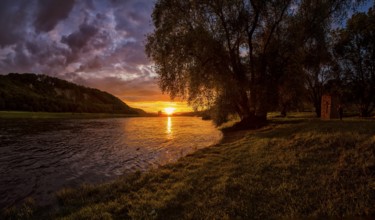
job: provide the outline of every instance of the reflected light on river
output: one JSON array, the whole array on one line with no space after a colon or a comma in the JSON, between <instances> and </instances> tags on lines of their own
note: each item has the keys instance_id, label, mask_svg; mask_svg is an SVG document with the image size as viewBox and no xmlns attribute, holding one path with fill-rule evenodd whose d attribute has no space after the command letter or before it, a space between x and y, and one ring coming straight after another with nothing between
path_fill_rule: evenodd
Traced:
<instances>
[{"instance_id":1,"label":"reflected light on river","mask_svg":"<svg viewBox=\"0 0 375 220\"><path fill-rule=\"evenodd\" d=\"M200 149L218 143L222 137L222 133L213 126L211 122L202 120L197 117L130 117L128 118L91 119L74 120L58 119L0 119L0 209L14 205L21 205L21 201L28 197L33 197L37 203L41 202L42 206L52 204L54 192L66 187L75 187L85 183L92 184L97 184L137 171L144 171L161 166L167 163L176 161L181 157Z\"/></svg>"},{"instance_id":2,"label":"reflected light on river","mask_svg":"<svg viewBox=\"0 0 375 220\"><path fill-rule=\"evenodd\" d=\"M167 120L167 130L166 128L167 137L168 139L172 139L172 121L171 117L168 117Z\"/></svg>"}]
</instances>

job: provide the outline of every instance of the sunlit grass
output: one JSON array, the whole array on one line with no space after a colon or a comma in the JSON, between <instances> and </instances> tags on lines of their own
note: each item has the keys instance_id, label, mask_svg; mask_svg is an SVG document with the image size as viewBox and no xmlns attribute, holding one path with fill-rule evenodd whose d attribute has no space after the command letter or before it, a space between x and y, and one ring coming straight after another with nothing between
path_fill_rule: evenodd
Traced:
<instances>
[{"instance_id":1,"label":"sunlit grass","mask_svg":"<svg viewBox=\"0 0 375 220\"><path fill-rule=\"evenodd\" d=\"M308 217L312 218L370 216L375 216L375 122L366 120L322 121L311 118L306 119L302 118L273 118L267 127L254 131L231 132L226 136L236 136L225 143L200 150L181 159L177 162L143 174L139 173L130 174L113 182L95 186L86 185L78 189L65 189L57 193L60 207L48 213L44 209L36 210L36 218L95 219L234 219L294 218L298 219Z\"/></svg>"},{"instance_id":2,"label":"sunlit grass","mask_svg":"<svg viewBox=\"0 0 375 220\"><path fill-rule=\"evenodd\" d=\"M316 116L314 112L288 112L285 118L316 118ZM281 117L281 113L279 112L269 112L267 115L267 117L273 119L271 118L276 118Z\"/></svg>"}]
</instances>

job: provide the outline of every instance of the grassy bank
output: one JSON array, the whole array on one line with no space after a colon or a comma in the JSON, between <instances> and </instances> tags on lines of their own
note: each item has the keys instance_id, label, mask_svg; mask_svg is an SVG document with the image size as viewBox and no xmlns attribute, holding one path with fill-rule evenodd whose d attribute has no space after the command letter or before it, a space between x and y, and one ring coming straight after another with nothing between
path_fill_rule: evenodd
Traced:
<instances>
[{"instance_id":1,"label":"grassy bank","mask_svg":"<svg viewBox=\"0 0 375 220\"><path fill-rule=\"evenodd\" d=\"M360 216L375 217L375 122L356 119L341 121L322 121L314 119L290 118L292 119L273 119L268 127L255 131L240 131L226 134L223 144L203 149L181 159L177 162L143 174L135 173L113 182L97 186L84 186L79 189L66 189L58 192L59 207L40 210L35 210L27 206L12 215L25 217L32 216L36 218L91 219L247 219L320 217L335 216L333 217Z\"/></svg>"},{"instance_id":2,"label":"grassy bank","mask_svg":"<svg viewBox=\"0 0 375 220\"><path fill-rule=\"evenodd\" d=\"M37 112L15 111L0 111L0 119L3 118L25 118L46 119L78 119L99 118L105 118L126 117L136 117L139 115L125 114L120 114L98 113L75 113L65 112L61 113L53 112Z\"/></svg>"}]
</instances>

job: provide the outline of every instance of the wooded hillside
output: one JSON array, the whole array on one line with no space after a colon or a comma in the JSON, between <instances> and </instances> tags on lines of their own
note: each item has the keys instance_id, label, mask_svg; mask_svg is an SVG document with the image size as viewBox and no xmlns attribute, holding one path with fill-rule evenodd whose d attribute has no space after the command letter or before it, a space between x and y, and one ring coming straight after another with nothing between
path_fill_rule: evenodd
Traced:
<instances>
[{"instance_id":1,"label":"wooded hillside","mask_svg":"<svg viewBox=\"0 0 375 220\"><path fill-rule=\"evenodd\" d=\"M15 73L11 73L7 75L0 75L0 110L34 111L57 112L77 112L100 113L133 114L145 114L143 110L129 107L129 106L116 97L106 92L95 89L77 85L64 80L44 75L38 75L30 73L21 74Z\"/></svg>"}]
</instances>

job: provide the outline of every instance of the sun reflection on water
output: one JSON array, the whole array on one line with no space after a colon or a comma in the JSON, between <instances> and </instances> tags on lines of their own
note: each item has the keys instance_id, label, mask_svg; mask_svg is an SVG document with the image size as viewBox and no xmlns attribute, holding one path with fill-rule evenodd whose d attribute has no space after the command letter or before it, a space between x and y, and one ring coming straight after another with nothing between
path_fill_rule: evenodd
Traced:
<instances>
[{"instance_id":1,"label":"sun reflection on water","mask_svg":"<svg viewBox=\"0 0 375 220\"><path fill-rule=\"evenodd\" d=\"M166 132L168 136L168 139L171 139L172 137L172 121L171 117L167 117L167 125Z\"/></svg>"}]
</instances>

